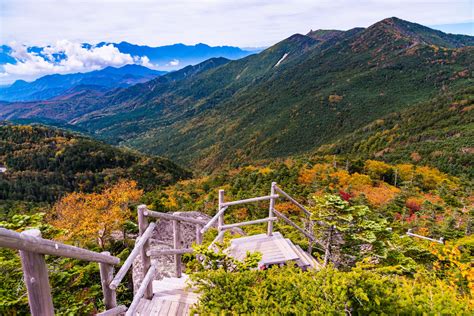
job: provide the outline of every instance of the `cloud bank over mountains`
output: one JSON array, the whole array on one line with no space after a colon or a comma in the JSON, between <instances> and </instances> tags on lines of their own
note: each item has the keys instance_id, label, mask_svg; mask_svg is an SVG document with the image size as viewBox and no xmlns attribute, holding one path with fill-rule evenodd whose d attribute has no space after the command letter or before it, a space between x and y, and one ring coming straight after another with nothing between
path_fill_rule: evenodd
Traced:
<instances>
[{"instance_id":1,"label":"cloud bank over mountains","mask_svg":"<svg viewBox=\"0 0 474 316\"><path fill-rule=\"evenodd\" d=\"M63 74L79 72L87 72L104 68L108 66L119 67L128 64L136 64L151 68L155 68L147 56L133 56L130 54L120 52L118 48L111 44L98 46L86 45L65 40L61 40L52 45L41 48L29 48L24 45L13 43L10 46L12 51L8 54L16 61L13 63L6 63L0 67L0 80L3 82L10 82L17 79L31 80L47 74Z\"/></svg>"},{"instance_id":2,"label":"cloud bank over mountains","mask_svg":"<svg viewBox=\"0 0 474 316\"><path fill-rule=\"evenodd\" d=\"M0 85L10 84L19 79L31 81L47 74L65 74L98 70L110 66L117 68L129 64L134 64L161 71L173 71L189 65L194 65L213 57L224 57L230 59L238 59L260 51L260 49L246 50L230 46L211 46L201 43L194 45L185 45L180 43L166 46L153 47L125 42L115 43L102 42L93 45L77 41L61 40L52 45L41 47L14 43L0 46Z\"/></svg>"}]
</instances>

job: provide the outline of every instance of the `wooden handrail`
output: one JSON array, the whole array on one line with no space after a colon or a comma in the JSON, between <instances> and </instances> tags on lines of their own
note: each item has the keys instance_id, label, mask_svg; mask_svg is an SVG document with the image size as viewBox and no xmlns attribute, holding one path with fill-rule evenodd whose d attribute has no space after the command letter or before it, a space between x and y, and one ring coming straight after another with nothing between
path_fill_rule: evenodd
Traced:
<instances>
[{"instance_id":1,"label":"wooden handrail","mask_svg":"<svg viewBox=\"0 0 474 316\"><path fill-rule=\"evenodd\" d=\"M314 241L316 239L313 235L309 233L305 230L300 227L292 221L285 216L280 212L274 208L273 211L274 213L284 221L291 226L295 228L303 234L308 238Z\"/></svg>"},{"instance_id":2,"label":"wooden handrail","mask_svg":"<svg viewBox=\"0 0 474 316\"><path fill-rule=\"evenodd\" d=\"M291 202L303 211L307 216L311 216L311 212L309 211L293 198L288 194L281 189L276 185L275 186L275 190L279 193L281 194Z\"/></svg>"},{"instance_id":3,"label":"wooden handrail","mask_svg":"<svg viewBox=\"0 0 474 316\"><path fill-rule=\"evenodd\" d=\"M215 244L217 242L220 240L222 240L224 235L226 231L224 230L222 230L215 238L208 247L208 249L211 249Z\"/></svg>"},{"instance_id":4,"label":"wooden handrail","mask_svg":"<svg viewBox=\"0 0 474 316\"><path fill-rule=\"evenodd\" d=\"M406 234L407 235L413 237L415 237L423 239L434 242L442 244L446 243L445 242L443 237L442 237L439 239L435 239L428 237L412 233L412 229L409 229Z\"/></svg>"},{"instance_id":5,"label":"wooden handrail","mask_svg":"<svg viewBox=\"0 0 474 316\"><path fill-rule=\"evenodd\" d=\"M280 197L277 195L267 195L269 196L264 196L252 198L241 200L233 201L222 203L222 206L231 206L241 204L256 202L260 201L276 199Z\"/></svg>"},{"instance_id":6,"label":"wooden handrail","mask_svg":"<svg viewBox=\"0 0 474 316\"><path fill-rule=\"evenodd\" d=\"M130 316L134 314L135 310L137 307L140 300L144 295L149 283L151 282L154 277L156 269L152 264L149 269L144 278L136 294L134 295L133 300L128 309L125 315Z\"/></svg>"},{"instance_id":7,"label":"wooden handrail","mask_svg":"<svg viewBox=\"0 0 474 316\"><path fill-rule=\"evenodd\" d=\"M58 256L77 259L94 262L116 265L120 263L120 259L113 256L99 253L85 249L65 244L51 240L30 236L10 230L4 228L0 228L0 247L2 247L36 253L41 254Z\"/></svg>"},{"instance_id":8,"label":"wooden handrail","mask_svg":"<svg viewBox=\"0 0 474 316\"><path fill-rule=\"evenodd\" d=\"M156 225L155 223L150 223L148 227L144 233L140 238L136 244L132 251L120 269L117 273L113 280L109 285L110 288L114 290L116 289L124 277L131 266L135 258L137 257L145 243L152 235Z\"/></svg>"},{"instance_id":9,"label":"wooden handrail","mask_svg":"<svg viewBox=\"0 0 474 316\"><path fill-rule=\"evenodd\" d=\"M153 211L147 209L144 213L145 216L151 217L160 218L168 220L177 220L183 222L187 222L192 224L201 225L205 225L207 222L204 220L195 219L177 215L159 212Z\"/></svg>"},{"instance_id":10,"label":"wooden handrail","mask_svg":"<svg viewBox=\"0 0 474 316\"><path fill-rule=\"evenodd\" d=\"M237 227L249 225L262 223L271 222L278 220L276 217L266 217L268 218L254 220L250 221L242 222L220 226L221 229L225 230Z\"/></svg>"},{"instance_id":11,"label":"wooden handrail","mask_svg":"<svg viewBox=\"0 0 474 316\"><path fill-rule=\"evenodd\" d=\"M220 216L224 213L227 208L227 206L222 208L221 208L211 220L201 229L201 233L203 234L212 226L215 221L217 221Z\"/></svg>"}]
</instances>

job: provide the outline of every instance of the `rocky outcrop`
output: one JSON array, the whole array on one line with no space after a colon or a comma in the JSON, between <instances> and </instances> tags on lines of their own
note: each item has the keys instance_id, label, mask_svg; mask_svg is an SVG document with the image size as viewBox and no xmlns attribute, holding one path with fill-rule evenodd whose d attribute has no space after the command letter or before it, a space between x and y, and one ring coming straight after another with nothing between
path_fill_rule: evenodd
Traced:
<instances>
[{"instance_id":1,"label":"rocky outcrop","mask_svg":"<svg viewBox=\"0 0 474 316\"><path fill-rule=\"evenodd\" d=\"M173 232L172 221L168 220L157 220L154 233L150 240L150 249L173 249ZM167 277L173 277L176 273L173 255L164 255L157 257L152 257L151 262L156 268L156 273L154 279L157 280ZM196 240L196 226L192 224L181 222L181 243L180 248L190 248ZM134 260L133 267L133 277L134 293L137 290L143 277L142 260L140 255ZM172 214L202 220L207 222L212 218L207 215L199 212L176 212ZM241 229L235 229L231 233L245 234Z\"/></svg>"}]
</instances>

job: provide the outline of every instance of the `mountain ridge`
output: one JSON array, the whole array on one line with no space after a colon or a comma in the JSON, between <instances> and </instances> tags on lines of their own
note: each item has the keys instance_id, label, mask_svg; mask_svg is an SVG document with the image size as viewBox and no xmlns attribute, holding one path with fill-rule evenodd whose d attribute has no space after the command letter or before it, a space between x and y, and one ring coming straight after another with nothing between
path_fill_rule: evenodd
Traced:
<instances>
[{"instance_id":1,"label":"mountain ridge","mask_svg":"<svg viewBox=\"0 0 474 316\"><path fill-rule=\"evenodd\" d=\"M126 87L138 83L150 80L158 76L165 74L166 72L154 70L140 65L126 65L118 68L109 66L102 69L89 72L82 72L70 74L52 74L41 77L31 82L20 80L15 81L10 87L0 88L0 100L12 102L47 100L58 96L72 88L83 85L93 85L99 87L101 91L104 88L112 89L113 88Z\"/></svg>"},{"instance_id":2,"label":"mountain ridge","mask_svg":"<svg viewBox=\"0 0 474 316\"><path fill-rule=\"evenodd\" d=\"M308 152L324 144L328 144L381 117L410 107L451 90L456 91L471 84L474 59L474 47L468 46L474 37L461 38L447 34L439 37L439 32L407 21L392 18L380 21L365 29L358 28L334 33L313 31L312 36L319 36L319 40L307 35L295 34L257 54L233 61L227 61L188 77L182 76L173 81L171 73L149 82L104 95L101 105L68 121L109 142L122 144L150 153L166 156L186 164L191 164L206 169L214 169L224 162L239 164L254 159L281 157ZM18 117L13 111L9 117ZM439 46L435 43L446 45L454 47ZM0 117L6 116L0 110Z\"/></svg>"}]
</instances>

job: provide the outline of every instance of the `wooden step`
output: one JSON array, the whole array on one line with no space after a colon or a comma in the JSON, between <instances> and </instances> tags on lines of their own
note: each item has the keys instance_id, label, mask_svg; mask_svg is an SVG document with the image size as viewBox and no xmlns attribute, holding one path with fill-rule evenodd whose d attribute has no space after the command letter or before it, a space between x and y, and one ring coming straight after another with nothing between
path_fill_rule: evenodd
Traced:
<instances>
[{"instance_id":1,"label":"wooden step","mask_svg":"<svg viewBox=\"0 0 474 316\"><path fill-rule=\"evenodd\" d=\"M305 256L307 261L308 261L312 269L320 270L322 267L322 265L312 256L303 250L299 245L295 245L296 248L299 249L303 256Z\"/></svg>"},{"instance_id":2,"label":"wooden step","mask_svg":"<svg viewBox=\"0 0 474 316\"><path fill-rule=\"evenodd\" d=\"M253 252L260 252L262 255L262 259L259 263L259 267L274 264L286 263L286 262L299 259L298 255L287 242L279 232L274 232L271 237L266 234L262 234L239 238L231 240L231 245L229 249L229 254L238 260L243 260L245 257L248 251Z\"/></svg>"},{"instance_id":3,"label":"wooden step","mask_svg":"<svg viewBox=\"0 0 474 316\"><path fill-rule=\"evenodd\" d=\"M135 315L140 316L144 316L149 314L147 312L150 306L151 302L152 301L144 298L141 298L139 302L135 311Z\"/></svg>"},{"instance_id":4,"label":"wooden step","mask_svg":"<svg viewBox=\"0 0 474 316\"><path fill-rule=\"evenodd\" d=\"M153 290L154 296L147 310L148 315L171 316L177 316L188 315L191 308L199 299L199 294L193 292L193 288L189 287L187 282L190 278L184 273L181 278L169 277L153 281Z\"/></svg>"},{"instance_id":5,"label":"wooden step","mask_svg":"<svg viewBox=\"0 0 474 316\"><path fill-rule=\"evenodd\" d=\"M166 277L160 280L154 280L153 283L153 292L155 293L160 290L160 291L164 289L170 290L177 289L183 289L187 287L187 281L189 280L189 276L183 273L181 278L171 277Z\"/></svg>"},{"instance_id":6,"label":"wooden step","mask_svg":"<svg viewBox=\"0 0 474 316\"><path fill-rule=\"evenodd\" d=\"M306 256L304 256L302 249L293 244L290 239L285 239L291 248L297 253L299 257L297 261L296 259L296 265L297 263L298 267L305 271L307 270L307 268L311 266L311 264Z\"/></svg>"}]
</instances>

